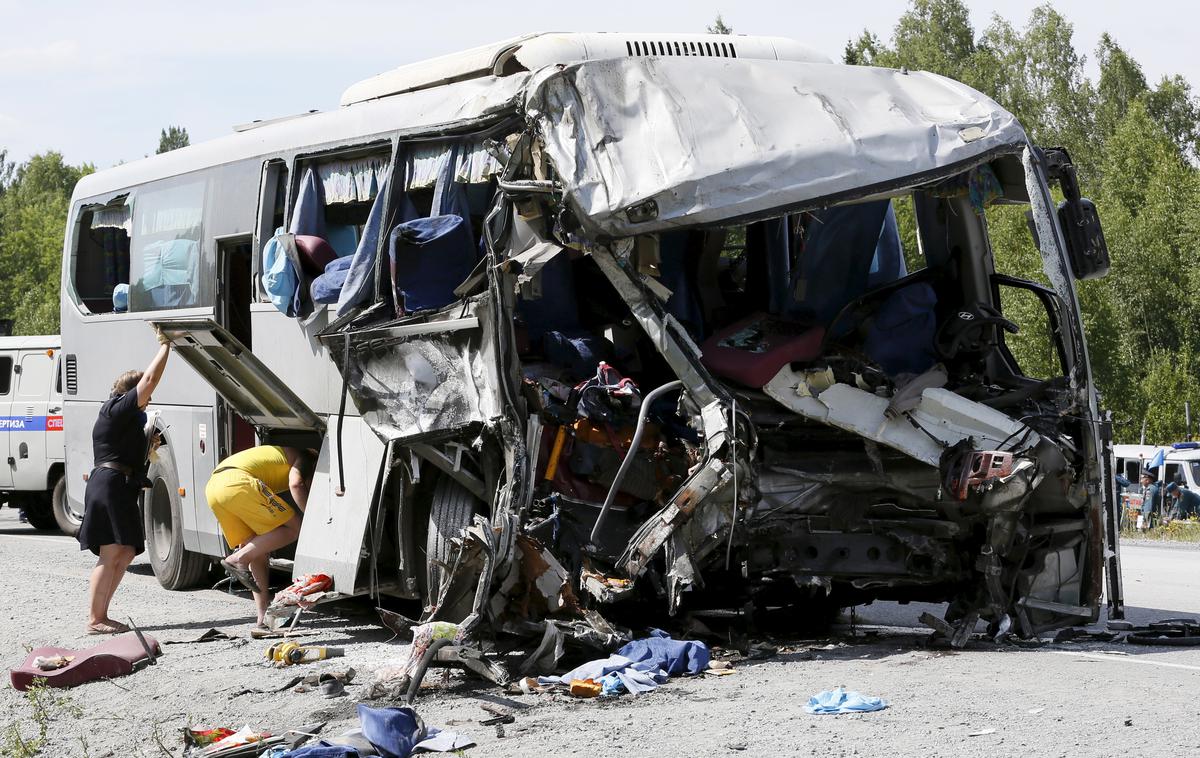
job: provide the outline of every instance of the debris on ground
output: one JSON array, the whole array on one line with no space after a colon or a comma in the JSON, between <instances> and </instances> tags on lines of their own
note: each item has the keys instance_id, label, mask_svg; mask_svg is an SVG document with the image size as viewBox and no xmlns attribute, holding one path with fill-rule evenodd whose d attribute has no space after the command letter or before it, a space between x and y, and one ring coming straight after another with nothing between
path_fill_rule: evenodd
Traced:
<instances>
[{"instance_id":1,"label":"debris on ground","mask_svg":"<svg viewBox=\"0 0 1200 758\"><path fill-rule=\"evenodd\" d=\"M197 644L218 641L226 641L240 639L237 635L231 635L221 630L214 628L210 628L194 640L171 640L165 641L161 644Z\"/></svg>"},{"instance_id":2,"label":"debris on ground","mask_svg":"<svg viewBox=\"0 0 1200 758\"><path fill-rule=\"evenodd\" d=\"M670 676L700 674L709 666L710 652L706 644L695 640L683 641L672 639L664 630L652 629L649 637L632 641L607 658L590 661L560 676L543 676L538 678L538 684L567 686L573 695L585 697L612 696L627 692L636 695L654 690ZM593 685L601 686L600 693L591 694Z\"/></svg>"},{"instance_id":3,"label":"debris on ground","mask_svg":"<svg viewBox=\"0 0 1200 758\"><path fill-rule=\"evenodd\" d=\"M280 754L280 758L354 758L377 755L387 758L407 758L415 752L444 752L459 751L475 745L471 739L462 735L426 725L417 713L410 707L372 708L364 704L358 704L357 709L360 725L338 737L326 739Z\"/></svg>"},{"instance_id":4,"label":"debris on ground","mask_svg":"<svg viewBox=\"0 0 1200 758\"><path fill-rule=\"evenodd\" d=\"M77 650L55 647L41 647L31 650L22 664L10 671L10 682L17 691L25 691L38 679L44 679L47 686L65 688L104 678L111 678L128 675L151 663L162 652L159 644L154 638L144 635L141 642L133 632L112 637L90 648ZM57 668L46 669L37 665L40 658L44 665L55 661ZM57 662L66 660L65 664L57 666Z\"/></svg>"},{"instance_id":5,"label":"debris on ground","mask_svg":"<svg viewBox=\"0 0 1200 758\"><path fill-rule=\"evenodd\" d=\"M266 660L276 667L282 667L307 663L311 663L330 658L345 656L344 648L327 646L304 646L294 642L287 641L273 644L264 653Z\"/></svg>"},{"instance_id":6,"label":"debris on ground","mask_svg":"<svg viewBox=\"0 0 1200 758\"><path fill-rule=\"evenodd\" d=\"M842 686L832 690L823 691L811 696L804 709L807 713L817 715L869 712L882 710L888 707L888 702L878 697L865 696L857 692L847 692Z\"/></svg>"}]
</instances>

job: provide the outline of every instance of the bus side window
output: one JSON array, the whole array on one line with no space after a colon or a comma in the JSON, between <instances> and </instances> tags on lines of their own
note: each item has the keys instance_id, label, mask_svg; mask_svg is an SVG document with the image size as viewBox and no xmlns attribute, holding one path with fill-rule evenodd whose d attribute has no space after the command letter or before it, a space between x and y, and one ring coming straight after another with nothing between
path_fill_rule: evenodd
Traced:
<instances>
[{"instance_id":1,"label":"bus side window","mask_svg":"<svg viewBox=\"0 0 1200 758\"><path fill-rule=\"evenodd\" d=\"M288 166L283 160L271 160L264 165L260 189L258 222L257 227L258 253L255 257L254 268L254 277L258 283L255 289L255 299L261 303L269 300L262 284L262 275L265 267L262 258L265 247L278 232L286 230L287 210Z\"/></svg>"},{"instance_id":2,"label":"bus side window","mask_svg":"<svg viewBox=\"0 0 1200 758\"><path fill-rule=\"evenodd\" d=\"M71 271L76 301L92 313L107 313L127 308L127 300L118 295L114 305L114 290L130 282L130 218L129 207L123 199L105 206L86 206L79 215Z\"/></svg>"}]
</instances>

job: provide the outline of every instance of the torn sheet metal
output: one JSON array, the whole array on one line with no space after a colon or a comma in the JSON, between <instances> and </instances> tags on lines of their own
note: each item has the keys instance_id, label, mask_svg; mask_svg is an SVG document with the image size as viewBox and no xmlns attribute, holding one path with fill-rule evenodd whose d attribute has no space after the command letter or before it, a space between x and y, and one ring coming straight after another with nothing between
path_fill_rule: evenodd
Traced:
<instances>
[{"instance_id":1,"label":"torn sheet metal","mask_svg":"<svg viewBox=\"0 0 1200 758\"><path fill-rule=\"evenodd\" d=\"M525 108L536 121L548 154L585 229L602 236L623 237L697 224L709 224L801 205L815 199L860 191L920 175L931 175L1007 147L1024 145L1028 139L1015 117L986 96L958 82L928 73L798 62L689 58L685 60L648 57L592 61L538 70L527 86Z\"/></svg>"},{"instance_id":2,"label":"torn sheet metal","mask_svg":"<svg viewBox=\"0 0 1200 758\"><path fill-rule=\"evenodd\" d=\"M383 440L409 440L458 431L474 423L488 423L501 415L501 401L489 306L481 299L464 306L457 306L429 321L323 336L338 367L346 376L344 340L350 339L349 394L364 420Z\"/></svg>"},{"instance_id":3,"label":"torn sheet metal","mask_svg":"<svg viewBox=\"0 0 1200 758\"><path fill-rule=\"evenodd\" d=\"M1008 452L1033 448L1041 439L1031 429L1000 412L941 388L927 387L922 390L921 399L910 412L893 417L888 414L890 399L843 383L836 383L815 394L800 374L786 366L764 388L764 392L788 408L810 419L834 426L901 451L936 468L944 450L965 439L972 438L977 449L996 450L1007 444Z\"/></svg>"}]
</instances>

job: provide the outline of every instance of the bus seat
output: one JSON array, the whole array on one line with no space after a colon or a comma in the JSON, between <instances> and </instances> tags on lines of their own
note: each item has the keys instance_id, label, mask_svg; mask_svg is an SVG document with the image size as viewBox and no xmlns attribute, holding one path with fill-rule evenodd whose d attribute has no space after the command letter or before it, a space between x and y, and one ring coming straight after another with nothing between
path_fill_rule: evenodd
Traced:
<instances>
[{"instance_id":1,"label":"bus seat","mask_svg":"<svg viewBox=\"0 0 1200 758\"><path fill-rule=\"evenodd\" d=\"M525 327L531 350L540 351L542 338L547 332L554 331L567 335L575 336L583 333L578 305L578 294L575 281L573 264L569 252L562 252L544 264L538 272L540 296L536 298L521 298L517 301L516 310Z\"/></svg>"},{"instance_id":2,"label":"bus seat","mask_svg":"<svg viewBox=\"0 0 1200 758\"><path fill-rule=\"evenodd\" d=\"M311 286L311 293L313 302L327 304L337 303L349 272L353 257L340 257L329 263L326 267L324 273L314 279Z\"/></svg>"},{"instance_id":3,"label":"bus seat","mask_svg":"<svg viewBox=\"0 0 1200 758\"><path fill-rule=\"evenodd\" d=\"M388 247L391 277L398 313L404 313L444 307L458 299L453 290L471 274L476 262L476 253L469 229L462 216L450 214L417 219L400 224L389 235Z\"/></svg>"},{"instance_id":4,"label":"bus seat","mask_svg":"<svg viewBox=\"0 0 1200 758\"><path fill-rule=\"evenodd\" d=\"M702 344L702 363L715 375L752 388L762 388L786 365L793 362L809 362L819 357L825 333L824 327L784 320L759 312L720 330Z\"/></svg>"}]
</instances>

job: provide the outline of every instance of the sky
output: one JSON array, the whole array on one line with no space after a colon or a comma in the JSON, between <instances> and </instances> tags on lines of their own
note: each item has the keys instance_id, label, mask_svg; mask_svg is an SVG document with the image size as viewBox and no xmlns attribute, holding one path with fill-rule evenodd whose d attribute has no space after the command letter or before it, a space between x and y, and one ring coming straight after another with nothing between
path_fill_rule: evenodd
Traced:
<instances>
[{"instance_id":1,"label":"sky","mask_svg":"<svg viewBox=\"0 0 1200 758\"><path fill-rule=\"evenodd\" d=\"M172 124L187 128L193 143L227 134L235 124L307 111L335 109L343 90L352 83L403 64L534 31L703 32L719 12L735 33L787 36L838 59L846 42L868 29L887 41L907 0L851 0L817 3L807 0L615 0L505 5L468 0L449 3L370 0L207 0L197 3L151 1L0 0L0 145L15 162L49 150L59 150L70 164L89 162L101 169L155 152L161 129ZM1076 50L1088 56L1090 76L1096 76L1094 49L1105 30L1140 63L1152 84L1165 75L1182 74L1200 90L1200 57L1195 54L1195 5L1169 1L1052 0L1052 5L1074 25ZM1035 0L966 0L977 34L997 11L1020 29L1027 22Z\"/></svg>"}]
</instances>

